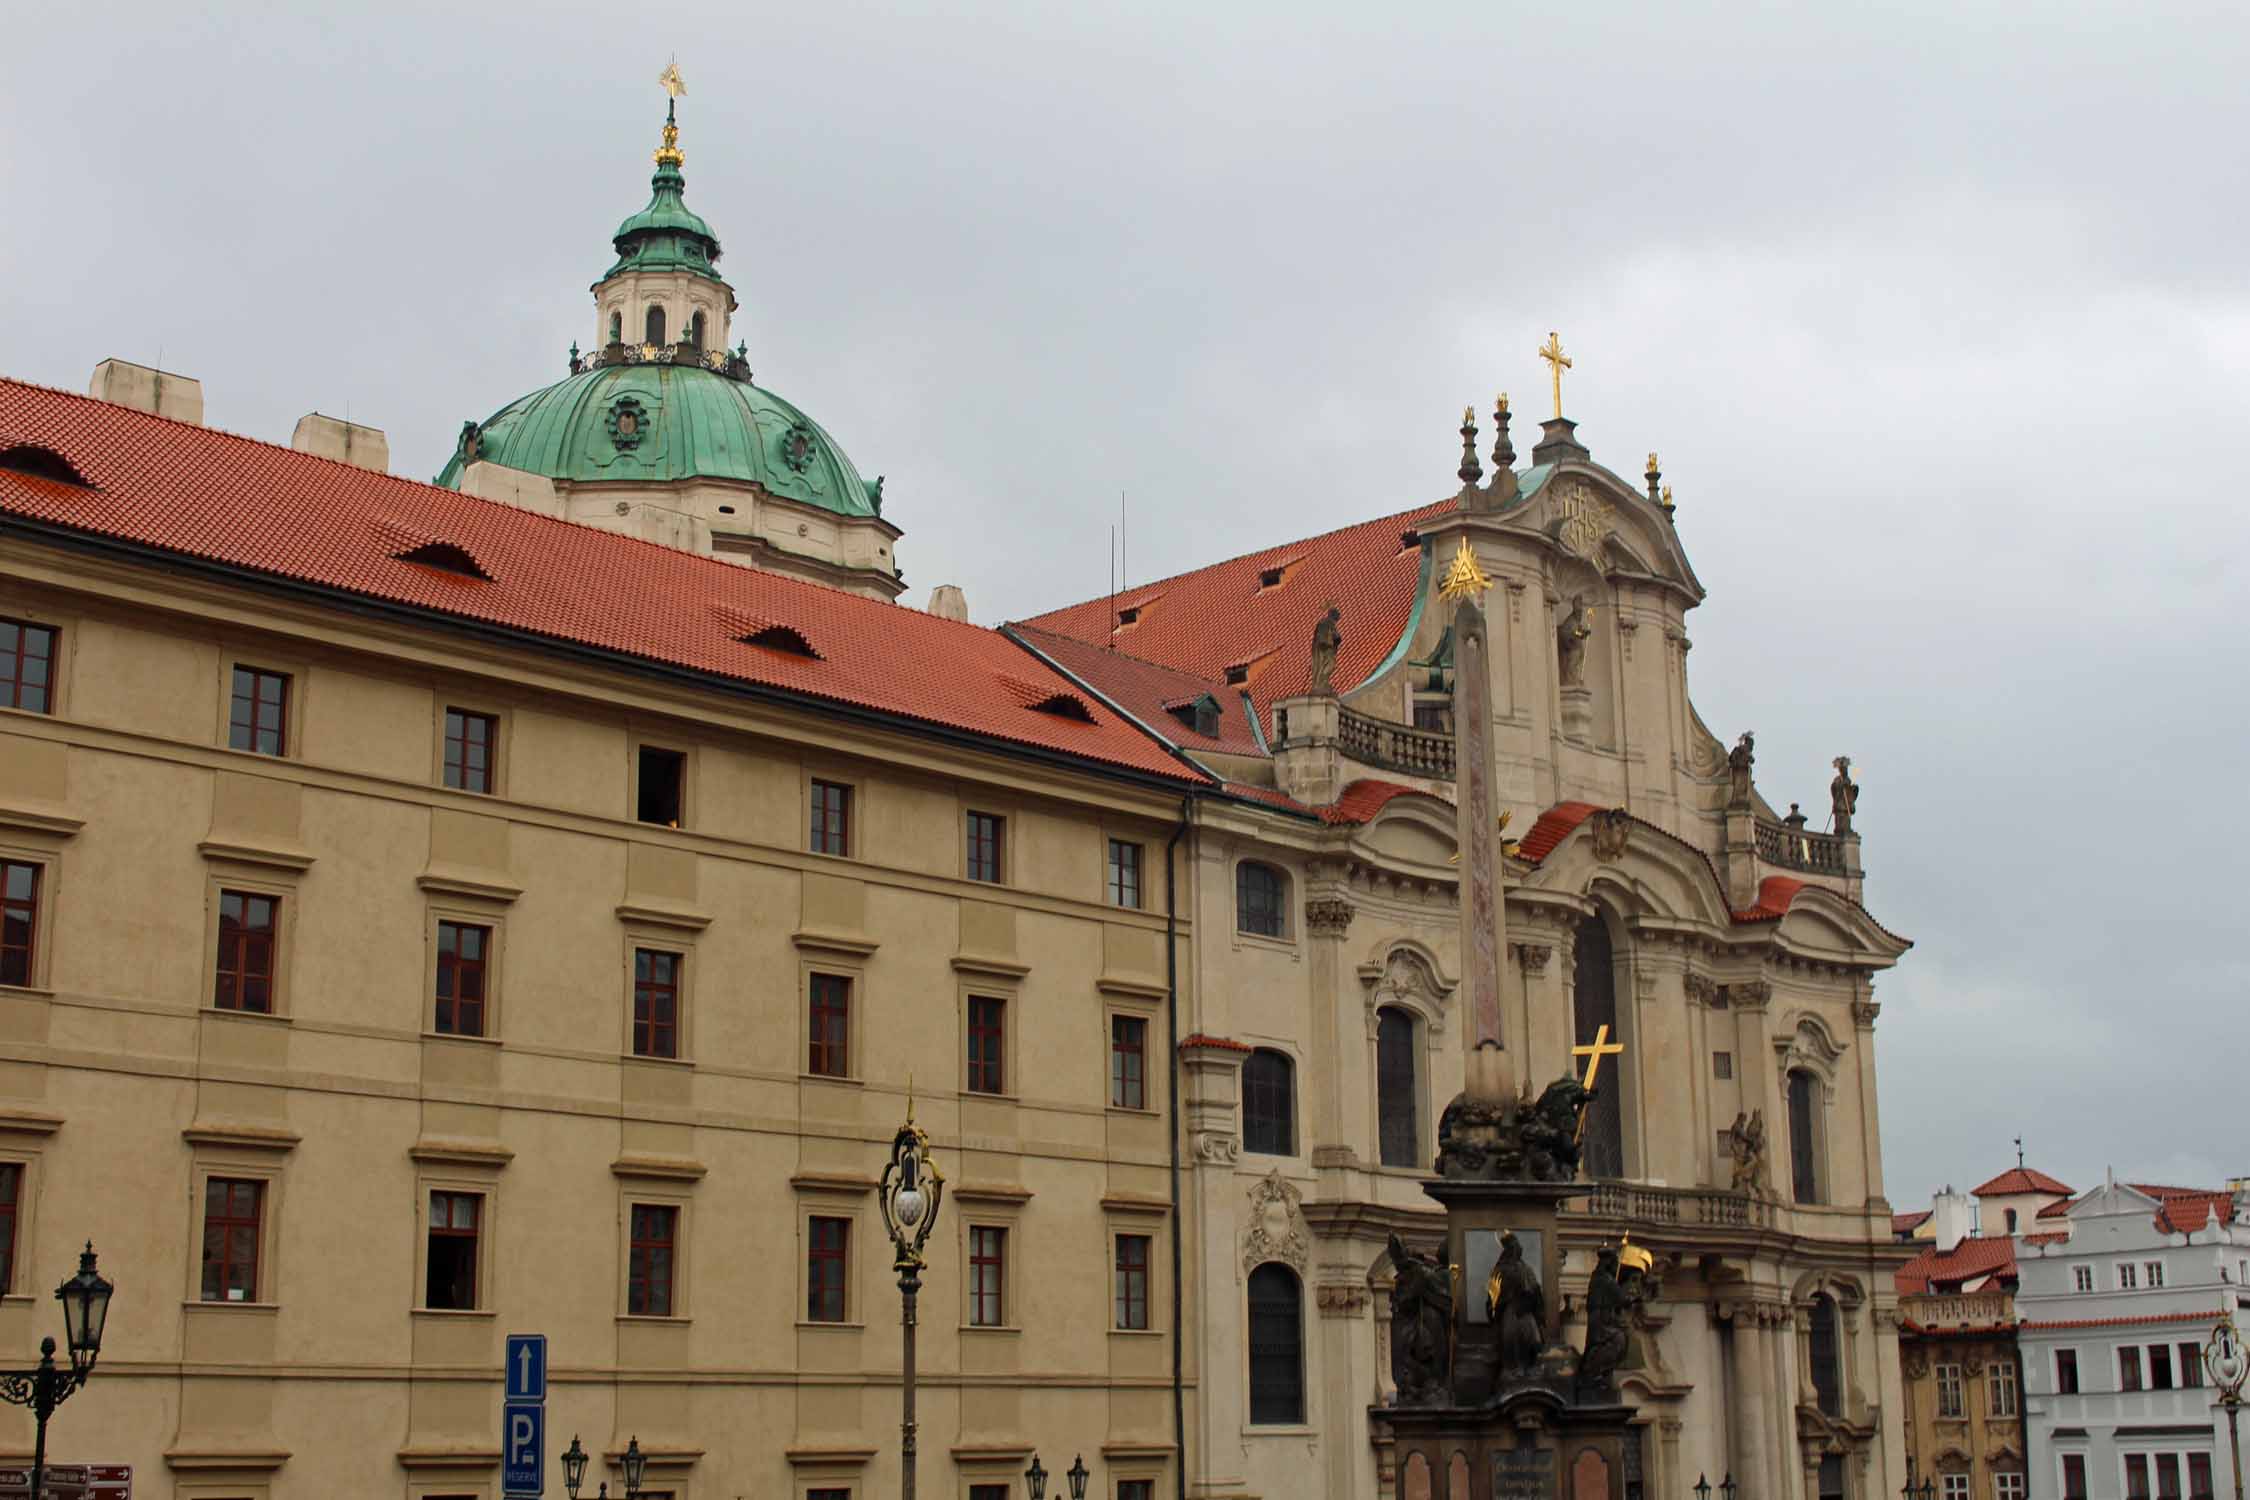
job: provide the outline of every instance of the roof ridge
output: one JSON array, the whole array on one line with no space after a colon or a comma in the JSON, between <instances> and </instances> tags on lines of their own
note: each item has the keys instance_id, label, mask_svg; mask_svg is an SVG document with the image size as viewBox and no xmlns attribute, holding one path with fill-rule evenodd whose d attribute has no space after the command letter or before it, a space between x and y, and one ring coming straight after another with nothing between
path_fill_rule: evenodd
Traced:
<instances>
[{"instance_id":1,"label":"roof ridge","mask_svg":"<svg viewBox=\"0 0 2250 1500\"><path fill-rule=\"evenodd\" d=\"M1194 567L1133 587L1142 590L1173 584L1184 578L1207 573L1268 553L1312 545L1342 534L1457 505L1459 496L1450 496L1445 499L1408 507L1399 511L1345 524L1310 536L1272 544ZM1062 604L1040 612L1035 618L1043 618L1088 606L1112 596L1099 595ZM1131 591L1121 585L1114 596L1122 598Z\"/></svg>"},{"instance_id":2,"label":"roof ridge","mask_svg":"<svg viewBox=\"0 0 2250 1500\"><path fill-rule=\"evenodd\" d=\"M1106 642L1090 641L1084 638L1019 620L1010 620L998 628L1023 631L1046 638L1099 649L1142 666L1194 681L1208 688L1228 686L1216 680L1201 678L1190 669L1144 657Z\"/></svg>"}]
</instances>

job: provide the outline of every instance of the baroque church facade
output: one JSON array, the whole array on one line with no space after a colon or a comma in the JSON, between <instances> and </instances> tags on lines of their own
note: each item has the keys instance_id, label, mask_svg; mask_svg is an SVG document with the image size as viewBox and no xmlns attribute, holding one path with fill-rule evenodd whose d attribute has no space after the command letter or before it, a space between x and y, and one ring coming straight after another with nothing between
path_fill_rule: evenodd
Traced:
<instances>
[{"instance_id":1,"label":"baroque church facade","mask_svg":"<svg viewBox=\"0 0 2250 1500\"><path fill-rule=\"evenodd\" d=\"M885 1143L911 1101L952 1181L923 1294L921 1490L983 1500L1031 1458L1085 1452L1107 1500L1404 1495L1375 1408L1390 1396L1387 1239L1429 1244L1442 1218L1420 1187L1466 1065L1467 993L1496 984L1505 1048L1526 1087L1598 1064L1582 1196L1564 1208L1562 1304L1573 1308L1599 1249L1628 1235L1656 1261L1621 1384L1645 1424L1643 1495L1730 1474L1753 1495L1871 1500L1904 1482L1894 1267L1876 1121L1874 979L1909 946L1867 912L1849 762L1838 762L1827 832L1765 801L1749 735L1729 750L1689 698L1687 614L1703 597L1652 454L1641 485L1597 462L1559 410L1520 464L1502 403L1489 450L1465 417L1457 489L1384 517L996 629L907 607L884 498L819 423L754 380L715 231L686 205L676 121L667 120L648 207L622 223L566 378L466 425L434 487L381 474L382 434L308 416L290 451L203 429L194 382L109 361L90 399L0 380L1 853L11 906L0 983L16 1053L0 1080L0 1185L9 1191L2 1334L64 1243L92 1232L121 1287L112 1356L56 1432L97 1403L123 1455L185 1496L308 1496L380 1471L379 1494L498 1497L496 1325L551 1332L556 1410L613 1478L628 1440L653 1456L652 1493L866 1496L897 1488L897 1296L870 1198ZM1505 951L1463 953L1463 853L1497 855ZM1493 846L1463 849L1455 761L1469 741L1491 745ZM94 1161L132 1161L133 1215L69 1186ZM1488 651L1458 650L1451 601L1480 601Z\"/></svg>"}]
</instances>

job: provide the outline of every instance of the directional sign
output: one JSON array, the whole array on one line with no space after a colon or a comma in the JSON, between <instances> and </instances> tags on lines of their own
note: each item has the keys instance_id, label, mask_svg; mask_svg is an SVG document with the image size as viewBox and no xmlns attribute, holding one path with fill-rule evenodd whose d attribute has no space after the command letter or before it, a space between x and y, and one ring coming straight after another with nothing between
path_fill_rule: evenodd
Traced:
<instances>
[{"instance_id":1,"label":"directional sign","mask_svg":"<svg viewBox=\"0 0 2250 1500\"><path fill-rule=\"evenodd\" d=\"M541 1334L514 1334L506 1338L505 1400L512 1403L543 1402L547 1392L547 1337Z\"/></svg>"},{"instance_id":2,"label":"directional sign","mask_svg":"<svg viewBox=\"0 0 2250 1500\"><path fill-rule=\"evenodd\" d=\"M41 1500L131 1500L131 1469L129 1465L97 1465L51 1464L46 1467ZM0 1466L0 1500L30 1500L30 1474L26 1467Z\"/></svg>"},{"instance_id":3,"label":"directional sign","mask_svg":"<svg viewBox=\"0 0 2250 1500\"><path fill-rule=\"evenodd\" d=\"M508 1497L536 1497L543 1495L544 1407L541 1403L512 1401L504 1404L502 1425L503 1443L503 1490Z\"/></svg>"}]
</instances>

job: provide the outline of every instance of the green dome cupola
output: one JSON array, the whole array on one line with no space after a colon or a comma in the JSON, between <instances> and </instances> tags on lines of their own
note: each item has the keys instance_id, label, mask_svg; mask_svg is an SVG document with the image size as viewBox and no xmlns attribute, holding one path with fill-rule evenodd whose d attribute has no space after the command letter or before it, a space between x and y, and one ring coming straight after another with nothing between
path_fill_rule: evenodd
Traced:
<instances>
[{"instance_id":1,"label":"green dome cupola","mask_svg":"<svg viewBox=\"0 0 2250 1500\"><path fill-rule=\"evenodd\" d=\"M617 260L593 287L599 322L591 351L571 346L568 378L510 402L484 421L466 423L437 483L753 566L786 572L889 599L904 589L891 548L900 531L882 518L882 479L866 480L826 430L798 407L753 382L746 346L727 347L737 299L715 267L722 248L709 224L686 206L675 99L684 91L675 66L662 80L675 102L668 108L648 205L621 223L612 238Z\"/></svg>"}]
</instances>

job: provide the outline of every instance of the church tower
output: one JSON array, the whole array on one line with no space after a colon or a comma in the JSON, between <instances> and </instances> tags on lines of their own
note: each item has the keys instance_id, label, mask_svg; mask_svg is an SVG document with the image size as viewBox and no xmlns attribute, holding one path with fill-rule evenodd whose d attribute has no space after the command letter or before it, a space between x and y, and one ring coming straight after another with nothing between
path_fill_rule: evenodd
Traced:
<instances>
[{"instance_id":1,"label":"church tower","mask_svg":"<svg viewBox=\"0 0 2250 1500\"><path fill-rule=\"evenodd\" d=\"M597 317L590 351L571 345L568 378L509 403L483 422L465 422L453 456L435 482L474 495L764 570L790 574L871 597L894 601L906 586L893 550L901 531L883 518L883 479L865 480L835 440L805 412L753 381L747 344L735 335L736 293L718 269L723 247L709 223L687 206L676 99L685 92L675 67L663 79L671 97L646 206L620 223L611 237L615 260L591 287Z\"/></svg>"}]
</instances>

